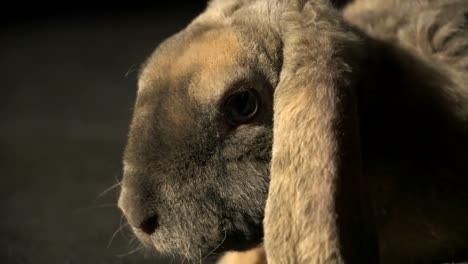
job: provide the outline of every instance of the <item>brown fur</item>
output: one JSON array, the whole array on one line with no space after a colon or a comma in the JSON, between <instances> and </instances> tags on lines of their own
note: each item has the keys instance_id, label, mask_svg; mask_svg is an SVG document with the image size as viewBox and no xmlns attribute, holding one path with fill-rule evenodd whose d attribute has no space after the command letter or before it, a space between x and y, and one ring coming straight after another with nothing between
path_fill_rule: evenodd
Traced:
<instances>
[{"instance_id":1,"label":"brown fur","mask_svg":"<svg viewBox=\"0 0 468 264\"><path fill-rule=\"evenodd\" d=\"M265 253L264 248L260 247L261 248L257 248L244 252L229 252L222 257L217 263L220 264L266 264L266 257Z\"/></svg>"},{"instance_id":2,"label":"brown fur","mask_svg":"<svg viewBox=\"0 0 468 264\"><path fill-rule=\"evenodd\" d=\"M352 69L357 66L360 40L340 22L339 15L326 1L297 2L288 5L283 14L284 36L285 45L284 54L285 60L281 75L281 81L275 91L275 120L270 191L267 203L265 223L265 243L270 263L332 263L357 260L364 261L376 261L372 252L371 238L367 238L365 211L367 204L358 196L365 191L360 176L357 143L345 144L357 141L355 110L353 89ZM342 241L349 241L352 237L361 236L354 244L340 243L340 234ZM354 183L344 184L345 179L353 179ZM284 249L288 244L290 248L286 253ZM346 232L338 233L346 227ZM338 199L341 194L345 200Z\"/></svg>"},{"instance_id":3,"label":"brown fur","mask_svg":"<svg viewBox=\"0 0 468 264\"><path fill-rule=\"evenodd\" d=\"M327 0L212 0L207 9L184 30L162 44L146 63L139 80L139 91L125 156L125 172L119 205L142 240L166 253L180 253L199 262L215 251L252 248L263 242L268 263L436 263L468 260L468 254L468 176L468 3L463 0L357 0L339 12ZM245 86L256 90L261 100L261 112L249 123L233 128L225 124L221 106L225 97ZM156 214L160 222L154 233L146 235L141 232L141 223ZM247 262L251 255L263 255L260 250L251 253L226 256L226 260Z\"/></svg>"}]
</instances>

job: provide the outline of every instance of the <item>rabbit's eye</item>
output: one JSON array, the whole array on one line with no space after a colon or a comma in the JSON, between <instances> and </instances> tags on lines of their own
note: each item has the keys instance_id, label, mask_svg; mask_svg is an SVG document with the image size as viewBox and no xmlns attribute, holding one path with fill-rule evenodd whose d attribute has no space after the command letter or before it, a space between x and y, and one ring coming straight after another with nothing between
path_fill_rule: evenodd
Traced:
<instances>
[{"instance_id":1,"label":"rabbit's eye","mask_svg":"<svg viewBox=\"0 0 468 264\"><path fill-rule=\"evenodd\" d=\"M224 105L224 114L227 121L230 125L239 125L245 123L255 116L258 108L258 101L257 96L255 92L251 90L244 90L236 92L227 98Z\"/></svg>"}]
</instances>

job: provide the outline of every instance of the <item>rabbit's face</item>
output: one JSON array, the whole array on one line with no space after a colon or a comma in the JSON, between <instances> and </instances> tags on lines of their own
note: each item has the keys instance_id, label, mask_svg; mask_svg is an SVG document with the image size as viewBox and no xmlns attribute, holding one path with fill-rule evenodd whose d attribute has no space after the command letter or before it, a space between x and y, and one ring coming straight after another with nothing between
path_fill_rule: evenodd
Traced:
<instances>
[{"instance_id":1,"label":"rabbit's face","mask_svg":"<svg viewBox=\"0 0 468 264\"><path fill-rule=\"evenodd\" d=\"M263 36L249 33L248 25L214 25L194 25L163 43L148 60L140 75L138 93L124 159L124 175L119 203L129 223L139 238L148 245L163 253L180 254L193 259L203 258L213 252L247 249L261 243L263 235L262 223L268 188L272 140L272 102L273 90L277 83L281 65L280 52L280 42L266 29Z\"/></svg>"}]
</instances>

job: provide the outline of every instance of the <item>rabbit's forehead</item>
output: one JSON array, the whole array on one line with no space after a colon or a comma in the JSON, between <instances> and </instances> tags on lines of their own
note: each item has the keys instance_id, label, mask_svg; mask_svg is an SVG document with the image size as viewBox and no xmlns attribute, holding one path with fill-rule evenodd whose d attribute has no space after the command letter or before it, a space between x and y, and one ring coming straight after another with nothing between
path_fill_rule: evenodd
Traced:
<instances>
[{"instance_id":1,"label":"rabbit's forehead","mask_svg":"<svg viewBox=\"0 0 468 264\"><path fill-rule=\"evenodd\" d=\"M198 41L191 43L183 56L175 64L175 70L187 68L195 71L195 75L194 82L188 88L188 94L197 101L208 103L218 99L224 93L227 83L236 72L242 69L242 62L246 54L242 47L237 35L231 31L227 30L214 30L206 32Z\"/></svg>"},{"instance_id":2,"label":"rabbit's forehead","mask_svg":"<svg viewBox=\"0 0 468 264\"><path fill-rule=\"evenodd\" d=\"M177 52L171 50L164 54L149 62L144 71L144 74L140 77L139 94L147 92L146 90L161 89L172 89L175 94L177 90L183 89L187 93L189 97L202 104L209 104L214 102L220 98L227 88L229 82L243 71L246 59L248 53L242 45L238 35L228 28L219 28L203 32L195 38L192 39L181 47L174 48ZM185 79L184 86L171 87L158 85L158 81L171 82L182 79Z\"/></svg>"}]
</instances>

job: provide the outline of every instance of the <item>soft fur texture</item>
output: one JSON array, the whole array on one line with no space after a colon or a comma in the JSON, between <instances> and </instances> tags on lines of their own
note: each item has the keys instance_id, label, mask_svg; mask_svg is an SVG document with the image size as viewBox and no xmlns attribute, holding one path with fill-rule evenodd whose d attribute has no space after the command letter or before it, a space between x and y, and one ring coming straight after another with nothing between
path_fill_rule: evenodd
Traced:
<instances>
[{"instance_id":1,"label":"soft fur texture","mask_svg":"<svg viewBox=\"0 0 468 264\"><path fill-rule=\"evenodd\" d=\"M230 252L224 255L217 263L218 264L241 264L239 263L246 264L263 264L267 263L266 260L266 255L263 247L259 247L245 252Z\"/></svg>"},{"instance_id":2,"label":"soft fur texture","mask_svg":"<svg viewBox=\"0 0 468 264\"><path fill-rule=\"evenodd\" d=\"M468 3L463 0L357 0L340 11L327 0L212 0L205 11L184 30L164 42L146 62L139 79L138 95L124 158L124 175L119 205L140 239L163 253L180 254L191 260L202 261L214 253L253 248L263 241L268 263L433 263L468 260L468 176ZM234 127L227 124L222 111L223 102L230 94L243 89L254 89L260 98L259 112L249 123Z\"/></svg>"}]
</instances>

